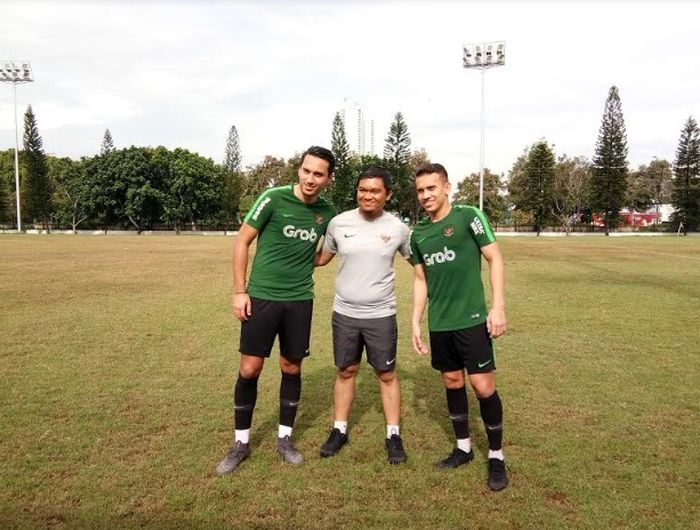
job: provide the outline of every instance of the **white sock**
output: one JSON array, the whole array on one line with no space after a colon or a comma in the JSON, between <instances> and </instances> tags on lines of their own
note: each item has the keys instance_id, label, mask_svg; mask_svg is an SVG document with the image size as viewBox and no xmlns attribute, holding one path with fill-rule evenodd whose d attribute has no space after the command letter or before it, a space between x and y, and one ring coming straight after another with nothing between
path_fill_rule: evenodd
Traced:
<instances>
[{"instance_id":1,"label":"white sock","mask_svg":"<svg viewBox=\"0 0 700 530\"><path fill-rule=\"evenodd\" d=\"M387 424L386 427L387 431L387 439L389 439L392 435L397 434L395 435L400 435L400 430L399 425L391 425Z\"/></svg>"},{"instance_id":2,"label":"white sock","mask_svg":"<svg viewBox=\"0 0 700 530\"><path fill-rule=\"evenodd\" d=\"M494 450L489 450L488 455L488 459L492 459L492 458L504 461L504 457L503 452L502 450L492 451Z\"/></svg>"},{"instance_id":3,"label":"white sock","mask_svg":"<svg viewBox=\"0 0 700 530\"><path fill-rule=\"evenodd\" d=\"M343 434L347 434L348 422L346 421L339 421L335 420L334 423L333 428L337 429Z\"/></svg>"},{"instance_id":4,"label":"white sock","mask_svg":"<svg viewBox=\"0 0 700 530\"><path fill-rule=\"evenodd\" d=\"M235 430L235 441L243 443L248 445L249 441L250 429L245 429L243 430Z\"/></svg>"},{"instance_id":5,"label":"white sock","mask_svg":"<svg viewBox=\"0 0 700 530\"><path fill-rule=\"evenodd\" d=\"M281 438L287 436L291 437L293 428L289 426L282 425L278 425L278 437Z\"/></svg>"},{"instance_id":6,"label":"white sock","mask_svg":"<svg viewBox=\"0 0 700 530\"><path fill-rule=\"evenodd\" d=\"M467 439L457 439L457 448L467 453L471 452L471 443L470 438L465 438Z\"/></svg>"}]
</instances>

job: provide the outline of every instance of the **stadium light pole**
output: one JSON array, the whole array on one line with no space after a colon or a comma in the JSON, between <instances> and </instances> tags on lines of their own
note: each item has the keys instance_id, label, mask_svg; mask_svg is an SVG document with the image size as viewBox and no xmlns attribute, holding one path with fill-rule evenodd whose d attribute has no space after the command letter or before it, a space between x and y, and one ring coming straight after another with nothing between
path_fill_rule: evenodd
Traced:
<instances>
[{"instance_id":1,"label":"stadium light pole","mask_svg":"<svg viewBox=\"0 0 700 530\"><path fill-rule=\"evenodd\" d=\"M504 65L505 63L505 41L496 41L491 42L468 44L463 45L463 67L466 69L477 69L481 71L481 109L480 156L479 189L479 209L483 211L483 178L484 156L484 104L485 70Z\"/></svg>"},{"instance_id":2,"label":"stadium light pole","mask_svg":"<svg viewBox=\"0 0 700 530\"><path fill-rule=\"evenodd\" d=\"M33 82L33 76L30 62L26 61L0 61L0 82L8 83L12 83L14 95L14 110L15 132L15 174L16 196L17 226L17 232L21 233L22 229L21 224L20 189L18 154L19 147L18 136L17 103L17 84Z\"/></svg>"}]
</instances>

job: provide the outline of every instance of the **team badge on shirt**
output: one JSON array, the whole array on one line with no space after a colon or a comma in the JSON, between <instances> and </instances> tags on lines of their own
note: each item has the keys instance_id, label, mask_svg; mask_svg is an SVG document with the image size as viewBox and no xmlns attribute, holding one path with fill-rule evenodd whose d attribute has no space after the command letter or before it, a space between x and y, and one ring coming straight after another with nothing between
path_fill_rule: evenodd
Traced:
<instances>
[{"instance_id":1,"label":"team badge on shirt","mask_svg":"<svg viewBox=\"0 0 700 530\"><path fill-rule=\"evenodd\" d=\"M445 237L449 237L453 235L454 233L454 226L450 225L447 225L443 230L443 234Z\"/></svg>"},{"instance_id":2,"label":"team badge on shirt","mask_svg":"<svg viewBox=\"0 0 700 530\"><path fill-rule=\"evenodd\" d=\"M321 224L324 222L325 218L323 215L319 214L315 214L315 221L317 224Z\"/></svg>"},{"instance_id":3,"label":"team badge on shirt","mask_svg":"<svg viewBox=\"0 0 700 530\"><path fill-rule=\"evenodd\" d=\"M391 236L389 235L381 234L380 237L385 244L388 244L391 240Z\"/></svg>"}]
</instances>

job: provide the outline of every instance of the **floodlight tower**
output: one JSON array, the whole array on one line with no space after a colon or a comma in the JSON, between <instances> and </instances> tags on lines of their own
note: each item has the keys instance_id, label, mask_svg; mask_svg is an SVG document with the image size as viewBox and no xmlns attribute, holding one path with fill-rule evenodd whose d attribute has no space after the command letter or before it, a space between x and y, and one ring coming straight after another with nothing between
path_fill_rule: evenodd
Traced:
<instances>
[{"instance_id":1,"label":"floodlight tower","mask_svg":"<svg viewBox=\"0 0 700 530\"><path fill-rule=\"evenodd\" d=\"M479 209L483 211L483 177L484 153L484 74L487 69L505 65L505 41L497 41L483 43L467 44L463 45L463 67L467 69L477 69L481 71L481 122L480 145L480 169L479 192Z\"/></svg>"},{"instance_id":2,"label":"floodlight tower","mask_svg":"<svg viewBox=\"0 0 700 530\"><path fill-rule=\"evenodd\" d=\"M30 62L26 61L0 61L0 82L12 83L14 94L14 101L15 135L16 139L15 152L15 174L16 196L17 226L17 232L21 234L20 184L19 179L19 173L18 152L19 148L18 135L17 110L17 84L33 82L33 76Z\"/></svg>"}]
</instances>

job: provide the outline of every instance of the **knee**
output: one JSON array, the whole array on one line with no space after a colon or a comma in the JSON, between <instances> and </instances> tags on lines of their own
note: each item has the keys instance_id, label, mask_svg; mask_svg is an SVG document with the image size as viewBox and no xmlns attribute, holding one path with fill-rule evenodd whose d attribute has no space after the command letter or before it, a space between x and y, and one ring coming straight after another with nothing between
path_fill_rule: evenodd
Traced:
<instances>
[{"instance_id":1,"label":"knee","mask_svg":"<svg viewBox=\"0 0 700 530\"><path fill-rule=\"evenodd\" d=\"M388 384L398 380L396 369L393 370L380 372L378 371L376 372L379 379L381 383Z\"/></svg>"},{"instance_id":2,"label":"knee","mask_svg":"<svg viewBox=\"0 0 700 530\"><path fill-rule=\"evenodd\" d=\"M261 372L261 367L254 365L244 365L242 364L239 369L240 376L246 379L257 379Z\"/></svg>"},{"instance_id":3,"label":"knee","mask_svg":"<svg viewBox=\"0 0 700 530\"><path fill-rule=\"evenodd\" d=\"M356 376L359 370L359 365L351 365L351 366L339 368L337 371L337 378L342 381L346 381L351 380Z\"/></svg>"},{"instance_id":4,"label":"knee","mask_svg":"<svg viewBox=\"0 0 700 530\"><path fill-rule=\"evenodd\" d=\"M472 383L472 387L475 395L478 399L485 399L491 396L495 391L495 385L493 381L482 381L484 382Z\"/></svg>"},{"instance_id":5,"label":"knee","mask_svg":"<svg viewBox=\"0 0 700 530\"><path fill-rule=\"evenodd\" d=\"M462 372L456 372L454 373L443 373L442 378L444 386L448 389L458 389L464 387L464 378Z\"/></svg>"},{"instance_id":6,"label":"knee","mask_svg":"<svg viewBox=\"0 0 700 530\"><path fill-rule=\"evenodd\" d=\"M297 375L301 373L301 360L295 360L293 361L280 356L280 368L282 372L292 375Z\"/></svg>"}]
</instances>

